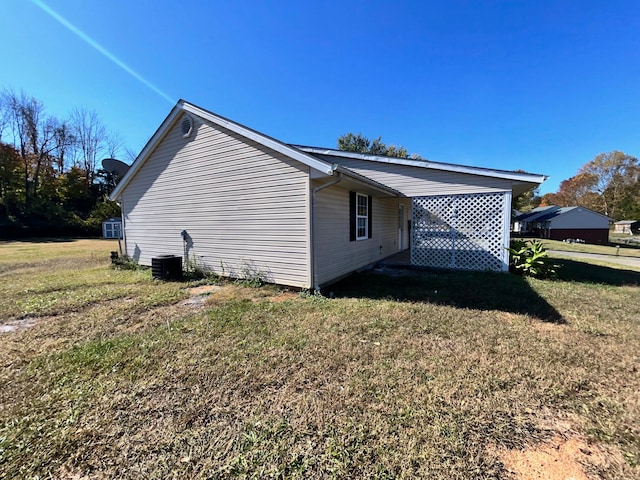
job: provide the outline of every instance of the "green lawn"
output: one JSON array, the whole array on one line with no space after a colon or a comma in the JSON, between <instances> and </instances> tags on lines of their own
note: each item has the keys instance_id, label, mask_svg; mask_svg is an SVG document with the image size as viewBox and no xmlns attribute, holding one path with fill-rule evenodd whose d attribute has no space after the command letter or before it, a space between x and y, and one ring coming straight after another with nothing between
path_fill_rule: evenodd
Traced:
<instances>
[{"instance_id":1,"label":"green lawn","mask_svg":"<svg viewBox=\"0 0 640 480\"><path fill-rule=\"evenodd\" d=\"M557 281L530 280L511 275L482 273L422 273L390 277L371 272L355 275L324 292L326 297L288 292L274 286L254 288L223 281L202 306L183 304L194 284L153 281L148 270L112 270L108 255L117 245L111 241L81 240L68 242L0 242L0 323L18 328L0 335L0 478L460 478L510 478L499 452L534 446L558 434L582 439L606 461L584 460L584 471L595 478L638 478L640 458L640 271L564 260Z\"/></svg>"},{"instance_id":2,"label":"green lawn","mask_svg":"<svg viewBox=\"0 0 640 480\"><path fill-rule=\"evenodd\" d=\"M632 245L626 245L622 243L616 243L621 246L618 248L614 245L601 245L574 243L567 243L562 241L536 238L531 238L527 240L541 240L547 249L554 250L561 250L573 252L590 253L609 255L615 256L618 255L640 258L640 248Z\"/></svg>"}]
</instances>

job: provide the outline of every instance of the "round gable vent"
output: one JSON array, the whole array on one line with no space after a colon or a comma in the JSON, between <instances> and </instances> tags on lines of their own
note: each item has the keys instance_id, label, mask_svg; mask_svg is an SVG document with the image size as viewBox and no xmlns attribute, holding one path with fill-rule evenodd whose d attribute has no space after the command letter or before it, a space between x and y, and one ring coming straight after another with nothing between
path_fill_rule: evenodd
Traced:
<instances>
[{"instance_id":1,"label":"round gable vent","mask_svg":"<svg viewBox=\"0 0 640 480\"><path fill-rule=\"evenodd\" d=\"M192 132L193 128L193 120L191 116L187 115L185 115L181 122L181 131L183 138L186 138L190 136Z\"/></svg>"}]
</instances>

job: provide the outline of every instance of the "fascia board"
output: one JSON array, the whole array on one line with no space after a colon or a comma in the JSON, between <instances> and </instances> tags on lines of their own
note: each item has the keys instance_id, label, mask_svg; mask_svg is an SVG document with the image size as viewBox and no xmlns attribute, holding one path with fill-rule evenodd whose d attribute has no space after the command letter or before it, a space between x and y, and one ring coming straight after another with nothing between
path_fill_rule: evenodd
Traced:
<instances>
[{"instance_id":1,"label":"fascia board","mask_svg":"<svg viewBox=\"0 0 640 480\"><path fill-rule=\"evenodd\" d=\"M388 157L329 149L296 145L295 147L303 151L311 153L349 158L382 163L394 164L452 172L507 179L517 181L528 182L542 184L549 176L538 174L512 172L481 167L466 166L425 160L415 160L400 158Z\"/></svg>"},{"instance_id":2,"label":"fascia board","mask_svg":"<svg viewBox=\"0 0 640 480\"><path fill-rule=\"evenodd\" d=\"M155 147L162 139L173 125L174 122L181 110L180 106L180 102L177 103L171 111L134 161L125 175L118 183L109 196L110 200L116 201L122 191L141 167Z\"/></svg>"},{"instance_id":3,"label":"fascia board","mask_svg":"<svg viewBox=\"0 0 640 480\"><path fill-rule=\"evenodd\" d=\"M111 193L110 200L116 200L131 179L145 162L151 153L173 125L178 115L183 111L190 113L212 123L227 129L296 160L326 175L333 175L335 169L333 165L329 163L316 158L294 147L285 144L244 126L200 108L183 100L179 100L140 153L128 171Z\"/></svg>"}]
</instances>

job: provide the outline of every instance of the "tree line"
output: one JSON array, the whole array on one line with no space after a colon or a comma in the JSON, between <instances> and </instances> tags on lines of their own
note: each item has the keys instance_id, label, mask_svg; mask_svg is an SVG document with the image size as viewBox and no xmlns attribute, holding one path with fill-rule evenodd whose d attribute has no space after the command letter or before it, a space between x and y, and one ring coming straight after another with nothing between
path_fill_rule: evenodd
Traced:
<instances>
[{"instance_id":1,"label":"tree line","mask_svg":"<svg viewBox=\"0 0 640 480\"><path fill-rule=\"evenodd\" d=\"M619 151L613 151L606 153L601 153L581 167L576 175L566 180L562 181L557 192L544 195L541 199L541 205L582 206L611 217L614 221L631 219L640 220L640 162L637 158Z\"/></svg>"},{"instance_id":2,"label":"tree line","mask_svg":"<svg viewBox=\"0 0 640 480\"><path fill-rule=\"evenodd\" d=\"M104 218L121 215L117 204L108 200L108 193L113 188L114 180L109 173L101 169L100 160L106 157L116 158L123 154L131 160L135 155L125 148L119 134L107 130L95 111L80 107L73 108L66 119L47 114L44 103L24 93L6 89L0 93L0 236L9 237L32 235L62 235L77 234L98 235Z\"/></svg>"},{"instance_id":3,"label":"tree line","mask_svg":"<svg viewBox=\"0 0 640 480\"><path fill-rule=\"evenodd\" d=\"M561 181L558 191L540 196L537 190L531 191L514 198L513 208L520 211L525 212L539 206L557 205L562 207L581 206L608 216L615 221L622 220L640 220L640 161L635 157L619 151L598 154L594 159L583 164L574 177Z\"/></svg>"}]
</instances>

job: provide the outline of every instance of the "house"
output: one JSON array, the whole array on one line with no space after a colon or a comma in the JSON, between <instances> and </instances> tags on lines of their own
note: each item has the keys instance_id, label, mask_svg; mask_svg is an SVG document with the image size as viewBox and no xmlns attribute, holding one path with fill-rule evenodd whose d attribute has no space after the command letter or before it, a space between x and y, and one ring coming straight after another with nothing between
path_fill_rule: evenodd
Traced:
<instances>
[{"instance_id":1,"label":"house","mask_svg":"<svg viewBox=\"0 0 640 480\"><path fill-rule=\"evenodd\" d=\"M608 240L610 218L581 206L563 207L553 205L549 206L538 207L514 218L514 232L557 240L580 239L588 243L607 244Z\"/></svg>"},{"instance_id":2,"label":"house","mask_svg":"<svg viewBox=\"0 0 640 480\"><path fill-rule=\"evenodd\" d=\"M364 267L410 248L412 264L427 267L507 271L511 197L540 185L546 176L419 160L393 158L287 144L180 99L110 195L122 208L126 254L144 265L150 265L154 257L176 254L225 276L238 277L258 274L270 282L302 288L319 288Z\"/></svg>"},{"instance_id":3,"label":"house","mask_svg":"<svg viewBox=\"0 0 640 480\"><path fill-rule=\"evenodd\" d=\"M614 233L628 234L632 235L636 233L640 233L640 222L635 220L625 220L619 221L614 223Z\"/></svg>"},{"instance_id":4,"label":"house","mask_svg":"<svg viewBox=\"0 0 640 480\"><path fill-rule=\"evenodd\" d=\"M108 239L118 238L122 238L122 219L120 218L112 217L102 222L102 226L103 238Z\"/></svg>"}]
</instances>

